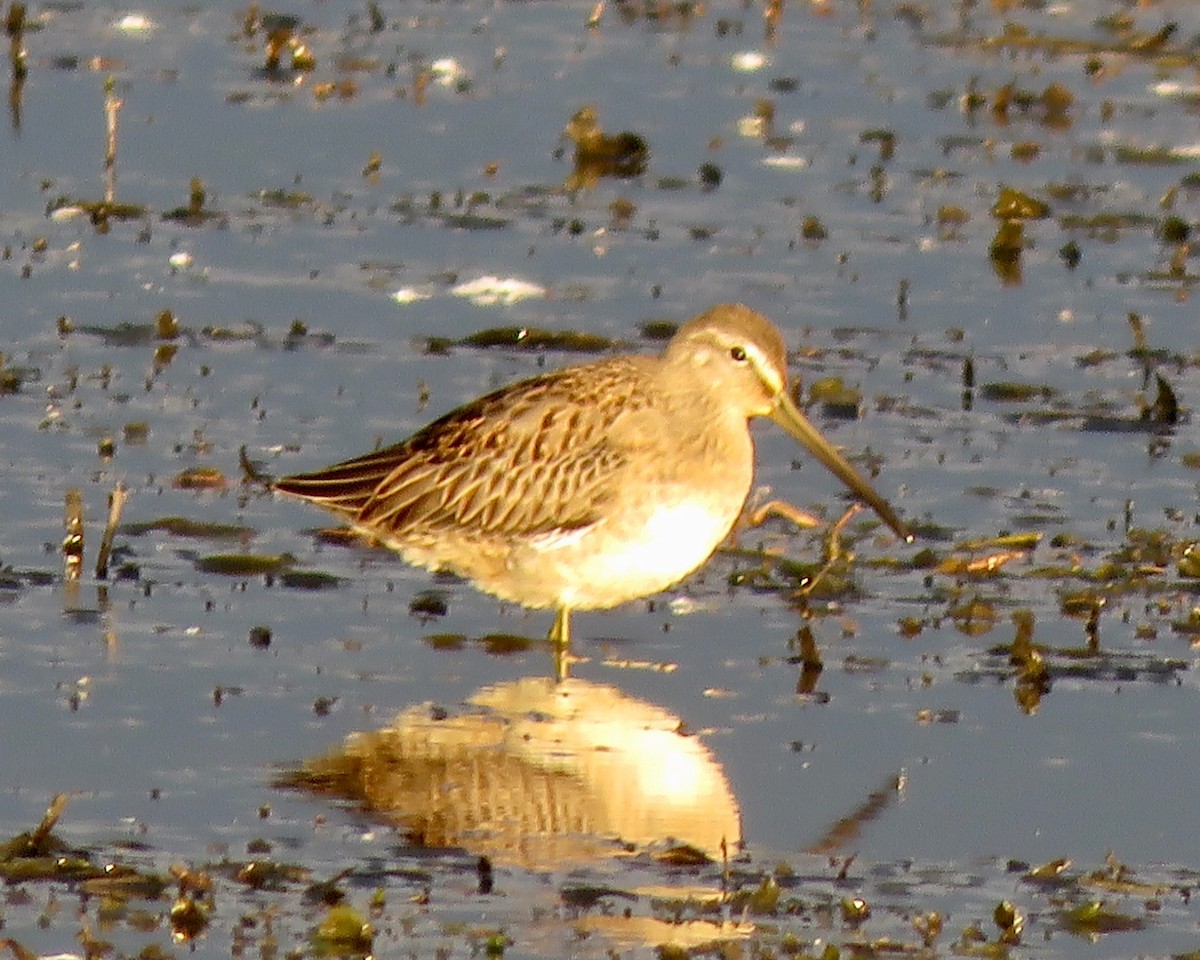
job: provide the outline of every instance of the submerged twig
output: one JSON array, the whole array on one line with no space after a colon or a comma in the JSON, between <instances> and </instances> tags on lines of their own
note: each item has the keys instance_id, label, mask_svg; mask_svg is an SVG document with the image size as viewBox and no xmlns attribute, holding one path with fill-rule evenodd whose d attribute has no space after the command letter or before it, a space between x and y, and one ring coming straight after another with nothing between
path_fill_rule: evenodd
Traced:
<instances>
[{"instance_id":1,"label":"submerged twig","mask_svg":"<svg viewBox=\"0 0 1200 960\"><path fill-rule=\"evenodd\" d=\"M66 491L65 498L64 523L66 531L62 546L62 551L64 556L65 576L68 581L75 581L79 579L83 561L84 543L83 506L81 489L71 488Z\"/></svg>"},{"instance_id":2,"label":"submerged twig","mask_svg":"<svg viewBox=\"0 0 1200 960\"><path fill-rule=\"evenodd\" d=\"M819 526L821 521L815 516L800 509L784 500L771 500L754 509L747 518L748 526L760 526L772 515L788 520L803 529L810 529Z\"/></svg>"},{"instance_id":3,"label":"submerged twig","mask_svg":"<svg viewBox=\"0 0 1200 960\"><path fill-rule=\"evenodd\" d=\"M115 203L116 185L116 164L118 133L118 114L123 102L115 95L116 79L110 75L105 82L106 149L104 166L106 177L105 202L110 205Z\"/></svg>"},{"instance_id":4,"label":"submerged twig","mask_svg":"<svg viewBox=\"0 0 1200 960\"><path fill-rule=\"evenodd\" d=\"M887 778L885 783L871 792L858 807L832 824L816 842L806 848L807 852L826 855L833 854L859 839L864 825L878 818L886 809L903 795L906 779L905 772L901 770Z\"/></svg>"},{"instance_id":5,"label":"submerged twig","mask_svg":"<svg viewBox=\"0 0 1200 960\"><path fill-rule=\"evenodd\" d=\"M825 559L822 567L797 590L797 596L804 597L809 595L829 572L842 558L841 535L846 525L856 514L862 510L862 504L855 501L845 512L842 516L830 529L826 537L824 547L824 555Z\"/></svg>"},{"instance_id":6,"label":"submerged twig","mask_svg":"<svg viewBox=\"0 0 1200 960\"><path fill-rule=\"evenodd\" d=\"M31 835L31 847L36 850L44 850L54 828L57 824L69 800L68 794L60 793L54 796L38 826Z\"/></svg>"},{"instance_id":7,"label":"submerged twig","mask_svg":"<svg viewBox=\"0 0 1200 960\"><path fill-rule=\"evenodd\" d=\"M257 483L269 488L273 481L272 475L266 472L254 461L249 458L246 445L242 445L239 449L239 463L243 476L243 483Z\"/></svg>"},{"instance_id":8,"label":"submerged twig","mask_svg":"<svg viewBox=\"0 0 1200 960\"><path fill-rule=\"evenodd\" d=\"M9 103L11 123L14 131L19 131L21 126L21 109L23 90L28 71L27 56L23 41L27 21L26 12L26 4L22 2L13 2L9 6L5 22L5 29L10 41L9 55L11 74L9 93Z\"/></svg>"},{"instance_id":9,"label":"submerged twig","mask_svg":"<svg viewBox=\"0 0 1200 960\"><path fill-rule=\"evenodd\" d=\"M797 684L796 694L800 696L808 696L815 692L817 682L823 671L823 662L811 626L805 622L800 628L797 635L800 648L800 653L798 659L801 665L801 672Z\"/></svg>"},{"instance_id":10,"label":"submerged twig","mask_svg":"<svg viewBox=\"0 0 1200 960\"><path fill-rule=\"evenodd\" d=\"M0 947L7 948L11 951L16 960L39 960L39 955L33 951L11 938L0 940Z\"/></svg>"},{"instance_id":11,"label":"submerged twig","mask_svg":"<svg viewBox=\"0 0 1200 960\"><path fill-rule=\"evenodd\" d=\"M99 549L96 562L95 573L97 579L107 579L108 565L113 541L127 495L127 490L119 481L108 498L108 518Z\"/></svg>"},{"instance_id":12,"label":"submerged twig","mask_svg":"<svg viewBox=\"0 0 1200 960\"><path fill-rule=\"evenodd\" d=\"M776 41L778 26L781 18L783 7L783 0L767 0L764 11L764 42L769 47L773 47Z\"/></svg>"},{"instance_id":13,"label":"submerged twig","mask_svg":"<svg viewBox=\"0 0 1200 960\"><path fill-rule=\"evenodd\" d=\"M66 793L55 794L37 827L30 831L20 833L0 844L0 864L7 864L23 858L45 857L53 852L57 844L53 835L53 831L69 799Z\"/></svg>"}]
</instances>

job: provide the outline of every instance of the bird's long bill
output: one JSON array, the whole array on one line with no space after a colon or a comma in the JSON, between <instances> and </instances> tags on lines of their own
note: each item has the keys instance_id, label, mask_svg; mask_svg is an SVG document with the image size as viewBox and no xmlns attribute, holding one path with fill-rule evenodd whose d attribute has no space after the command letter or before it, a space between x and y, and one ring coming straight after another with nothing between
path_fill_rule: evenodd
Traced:
<instances>
[{"instance_id":1,"label":"bird's long bill","mask_svg":"<svg viewBox=\"0 0 1200 960\"><path fill-rule=\"evenodd\" d=\"M785 392L781 390L774 410L768 415L818 459L860 499L869 506L906 542L911 542L912 535L890 505L817 429Z\"/></svg>"}]
</instances>

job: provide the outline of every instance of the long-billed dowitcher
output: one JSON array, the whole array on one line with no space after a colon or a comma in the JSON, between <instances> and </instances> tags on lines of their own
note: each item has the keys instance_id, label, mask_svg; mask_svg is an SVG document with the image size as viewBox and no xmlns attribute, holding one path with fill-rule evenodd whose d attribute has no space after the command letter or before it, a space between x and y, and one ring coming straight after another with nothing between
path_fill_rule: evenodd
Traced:
<instances>
[{"instance_id":1,"label":"long-billed dowitcher","mask_svg":"<svg viewBox=\"0 0 1200 960\"><path fill-rule=\"evenodd\" d=\"M566 647L571 610L607 608L669 588L703 564L732 530L752 485L754 450L748 420L763 415L779 423L904 539L910 536L894 510L798 410L787 389L785 342L768 319L743 305L717 305L681 326L661 356L619 355L537 376L502 388L441 417L405 441L312 473L280 479L274 489L315 502L339 515L356 530L398 551L407 562L464 576L485 592L530 608L556 609L551 639Z\"/></svg>"}]
</instances>

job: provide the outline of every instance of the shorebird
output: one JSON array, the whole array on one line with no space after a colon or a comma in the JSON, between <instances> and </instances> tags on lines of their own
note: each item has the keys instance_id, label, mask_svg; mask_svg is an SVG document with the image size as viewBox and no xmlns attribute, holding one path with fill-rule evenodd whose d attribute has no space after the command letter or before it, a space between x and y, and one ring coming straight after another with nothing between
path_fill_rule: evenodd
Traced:
<instances>
[{"instance_id":1,"label":"shorebird","mask_svg":"<svg viewBox=\"0 0 1200 960\"><path fill-rule=\"evenodd\" d=\"M609 608L671 587L703 564L730 533L751 490L755 460L748 420L764 415L783 427L906 541L912 537L894 510L799 410L787 389L785 340L769 320L744 305L723 303L681 325L661 356L617 355L519 381L451 411L402 442L311 473L279 479L273 488L332 510L357 531L397 551L410 564L457 573L491 595L530 608L556 610L550 638L561 649L569 644L571 611Z\"/></svg>"}]
</instances>

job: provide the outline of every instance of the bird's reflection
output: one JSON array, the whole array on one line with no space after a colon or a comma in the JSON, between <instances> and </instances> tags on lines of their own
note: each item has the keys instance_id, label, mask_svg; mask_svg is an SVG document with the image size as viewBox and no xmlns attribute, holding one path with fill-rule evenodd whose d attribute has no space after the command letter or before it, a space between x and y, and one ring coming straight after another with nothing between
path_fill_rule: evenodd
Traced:
<instances>
[{"instance_id":1,"label":"bird's reflection","mask_svg":"<svg viewBox=\"0 0 1200 960\"><path fill-rule=\"evenodd\" d=\"M662 708L633 698L613 687L573 678L560 681L532 677L482 688L457 712L425 704L407 708L381 730L351 734L342 749L309 761L284 779L288 785L345 798L396 824L414 845L460 847L503 862L541 868L591 861L634 849L681 842L719 859L723 844L732 851L741 839L740 810L722 768L698 737L681 732L681 720Z\"/></svg>"}]
</instances>

